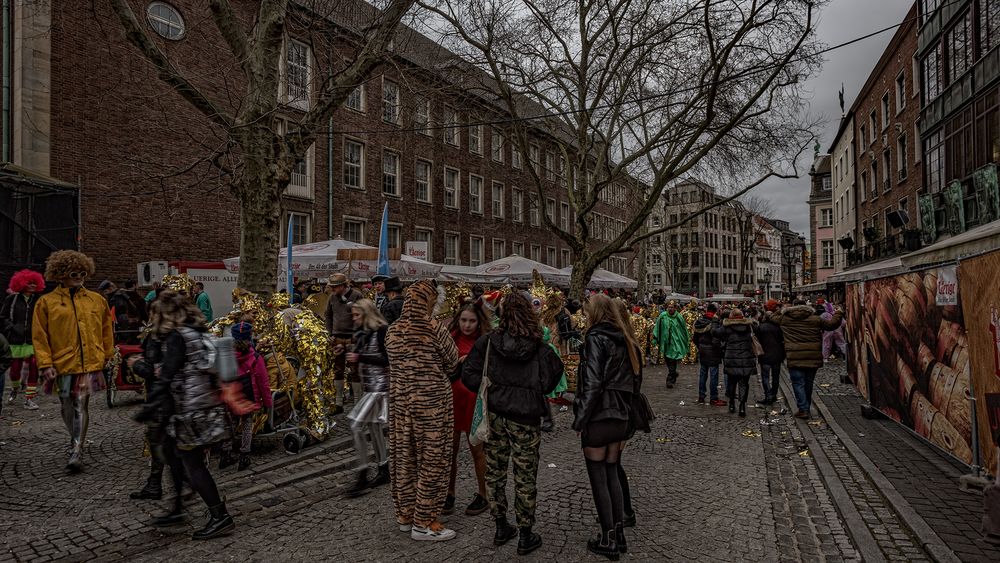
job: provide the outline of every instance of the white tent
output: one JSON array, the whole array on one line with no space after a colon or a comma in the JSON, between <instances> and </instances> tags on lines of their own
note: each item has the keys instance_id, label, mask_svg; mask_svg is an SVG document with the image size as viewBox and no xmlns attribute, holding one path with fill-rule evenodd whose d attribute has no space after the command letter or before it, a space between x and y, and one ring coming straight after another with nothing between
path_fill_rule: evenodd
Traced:
<instances>
[{"instance_id":1,"label":"white tent","mask_svg":"<svg viewBox=\"0 0 1000 563\"><path fill-rule=\"evenodd\" d=\"M447 283L452 282L464 282L476 284L485 284L493 286L510 283L507 276L499 276L477 273L476 267L455 265L446 265L442 267L437 279L438 281Z\"/></svg>"},{"instance_id":2,"label":"white tent","mask_svg":"<svg viewBox=\"0 0 1000 563\"><path fill-rule=\"evenodd\" d=\"M693 300L694 297L685 294L675 293L672 292L665 295L664 299L664 303L668 303L671 301L675 301L679 303L685 304Z\"/></svg>"},{"instance_id":3,"label":"white tent","mask_svg":"<svg viewBox=\"0 0 1000 563\"><path fill-rule=\"evenodd\" d=\"M596 269L593 273L589 282L585 287L598 289L611 288L616 288L635 289L638 285L637 281L622 275L603 269ZM572 265L560 270L567 278L572 275Z\"/></svg>"},{"instance_id":4,"label":"white tent","mask_svg":"<svg viewBox=\"0 0 1000 563\"><path fill-rule=\"evenodd\" d=\"M537 270L542 276L547 284L552 286L567 285L569 281L569 276L555 268L518 255L514 254L507 257L483 264L475 268L474 274L480 276L507 278L508 283L519 285L530 284L532 280L532 271Z\"/></svg>"},{"instance_id":5,"label":"white tent","mask_svg":"<svg viewBox=\"0 0 1000 563\"><path fill-rule=\"evenodd\" d=\"M354 280L366 280L376 273L377 259L353 260L338 259L338 253L342 250L357 250L378 251L374 247L339 239L292 246L292 268L293 276L307 278L327 276L334 273L342 273ZM437 277L442 266L403 254L399 260L390 260L390 269L393 275L405 280L412 280ZM287 248L281 248L279 254L278 267L279 281L286 279L287 261ZM239 272L239 256L222 260L230 272Z\"/></svg>"}]
</instances>

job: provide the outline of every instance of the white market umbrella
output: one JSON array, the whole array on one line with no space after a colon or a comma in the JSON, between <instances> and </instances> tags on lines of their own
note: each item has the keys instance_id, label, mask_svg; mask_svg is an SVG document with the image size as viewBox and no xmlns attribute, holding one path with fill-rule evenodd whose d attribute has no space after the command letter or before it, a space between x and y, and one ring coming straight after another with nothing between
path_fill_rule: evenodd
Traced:
<instances>
[{"instance_id":1,"label":"white market umbrella","mask_svg":"<svg viewBox=\"0 0 1000 563\"><path fill-rule=\"evenodd\" d=\"M568 284L569 277L556 268L541 263L518 255L513 253L512 255L476 267L474 273L478 275L498 277L504 277L508 279L508 283L519 285L530 284L533 280L531 271L535 270L541 274L547 284L555 286Z\"/></svg>"},{"instance_id":2,"label":"white market umbrella","mask_svg":"<svg viewBox=\"0 0 1000 563\"><path fill-rule=\"evenodd\" d=\"M477 273L476 267L471 266L449 265L444 265L436 279L440 282L449 283L465 282L472 284L503 285L511 282L507 276L499 276Z\"/></svg>"},{"instance_id":3,"label":"white market umbrella","mask_svg":"<svg viewBox=\"0 0 1000 563\"><path fill-rule=\"evenodd\" d=\"M378 251L374 247L348 241L339 238L331 240L292 246L292 268L293 276L308 278L328 276L334 273L342 273L354 280L366 280L376 273L377 266L377 258L366 260L348 260L338 259L338 253L342 250L372 250L375 257ZM411 280L437 277L442 266L404 254L397 260L390 260L390 271L402 280ZM279 250L279 279L284 279L286 275L287 247ZM222 260L230 272L239 272L239 256Z\"/></svg>"},{"instance_id":4,"label":"white market umbrella","mask_svg":"<svg viewBox=\"0 0 1000 563\"><path fill-rule=\"evenodd\" d=\"M599 289L612 288L635 289L638 285L637 281L622 275L603 269L598 268L593 273L586 287ZM567 277L572 275L572 265L560 270Z\"/></svg>"}]
</instances>

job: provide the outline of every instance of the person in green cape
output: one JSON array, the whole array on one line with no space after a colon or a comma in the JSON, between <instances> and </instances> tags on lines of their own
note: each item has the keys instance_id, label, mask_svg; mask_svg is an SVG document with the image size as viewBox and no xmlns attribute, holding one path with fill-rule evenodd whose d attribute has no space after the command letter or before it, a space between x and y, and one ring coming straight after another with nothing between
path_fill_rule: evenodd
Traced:
<instances>
[{"instance_id":1,"label":"person in green cape","mask_svg":"<svg viewBox=\"0 0 1000 563\"><path fill-rule=\"evenodd\" d=\"M670 301L667 305L666 310L659 315L653 330L653 342L657 346L666 362L668 369L668 374L666 383L668 388L672 388L678 377L677 365L688 353L690 339L685 320L677 311L677 305L675 301Z\"/></svg>"}]
</instances>

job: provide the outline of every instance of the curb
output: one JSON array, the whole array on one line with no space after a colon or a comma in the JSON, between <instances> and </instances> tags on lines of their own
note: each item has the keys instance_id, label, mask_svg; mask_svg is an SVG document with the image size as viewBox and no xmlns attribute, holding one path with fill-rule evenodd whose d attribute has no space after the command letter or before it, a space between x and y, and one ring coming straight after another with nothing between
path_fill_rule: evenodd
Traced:
<instances>
[{"instance_id":1,"label":"curb","mask_svg":"<svg viewBox=\"0 0 1000 563\"><path fill-rule=\"evenodd\" d=\"M814 391L813 402L826 422L876 487L886 499L898 516L904 521L933 560L939 563L960 563L961 560L904 498L839 424L826 406L819 394ZM781 380L785 384L785 377Z\"/></svg>"},{"instance_id":2,"label":"curb","mask_svg":"<svg viewBox=\"0 0 1000 563\"><path fill-rule=\"evenodd\" d=\"M858 511L850 495L839 478L819 442L806 422L798 419L793 419L798 429L806 440L821 477L838 511L844 519L847 529L863 561L873 563L887 561L872 533ZM780 382L786 403L791 410L794 395L788 377L781 377Z\"/></svg>"}]
</instances>

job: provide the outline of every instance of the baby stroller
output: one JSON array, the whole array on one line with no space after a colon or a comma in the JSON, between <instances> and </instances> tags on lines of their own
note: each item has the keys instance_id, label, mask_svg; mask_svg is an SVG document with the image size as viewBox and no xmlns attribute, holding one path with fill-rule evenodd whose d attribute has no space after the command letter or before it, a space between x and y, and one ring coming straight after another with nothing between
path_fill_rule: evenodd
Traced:
<instances>
[{"instance_id":1,"label":"baby stroller","mask_svg":"<svg viewBox=\"0 0 1000 563\"><path fill-rule=\"evenodd\" d=\"M264 418L261 428L255 434L255 438L280 440L287 453L296 455L309 443L310 437L303 429L305 418L301 411L302 400L298 392L305 375L300 368L298 359L290 356L283 357L276 351L265 354L270 372L276 376L272 382L272 407L263 412ZM294 384L286 385L288 378L294 378ZM288 391L281 390L287 387Z\"/></svg>"}]
</instances>

